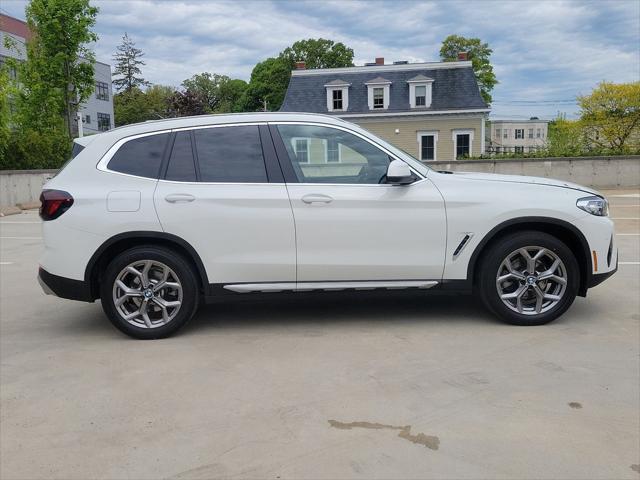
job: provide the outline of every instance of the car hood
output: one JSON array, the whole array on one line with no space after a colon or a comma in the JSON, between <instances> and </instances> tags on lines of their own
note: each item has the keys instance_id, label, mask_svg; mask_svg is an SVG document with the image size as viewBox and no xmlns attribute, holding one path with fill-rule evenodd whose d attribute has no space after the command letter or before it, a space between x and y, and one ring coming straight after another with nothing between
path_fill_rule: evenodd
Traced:
<instances>
[{"instance_id":1,"label":"car hood","mask_svg":"<svg viewBox=\"0 0 640 480\"><path fill-rule=\"evenodd\" d=\"M469 180L500 182L519 183L534 184L572 189L596 195L601 195L596 190L577 184L561 180L539 177L515 175L507 175L486 173L470 172L440 172L454 175L458 178Z\"/></svg>"}]
</instances>

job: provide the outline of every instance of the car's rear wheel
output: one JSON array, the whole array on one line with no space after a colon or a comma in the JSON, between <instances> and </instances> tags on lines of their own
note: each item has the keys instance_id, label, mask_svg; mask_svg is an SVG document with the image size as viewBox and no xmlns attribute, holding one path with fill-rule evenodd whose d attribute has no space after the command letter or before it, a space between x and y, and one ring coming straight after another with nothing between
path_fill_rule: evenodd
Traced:
<instances>
[{"instance_id":1,"label":"car's rear wheel","mask_svg":"<svg viewBox=\"0 0 640 480\"><path fill-rule=\"evenodd\" d=\"M527 231L512 234L492 245L484 256L480 266L479 281L479 293L485 305L500 318L508 323L519 325L541 325L552 321L566 311L572 304L577 294L580 282L578 265L575 257L569 248L557 238L543 232Z\"/></svg>"},{"instance_id":2,"label":"car's rear wheel","mask_svg":"<svg viewBox=\"0 0 640 480\"><path fill-rule=\"evenodd\" d=\"M139 246L121 253L108 266L101 281L101 300L104 311L115 326L126 334L139 339L151 339L167 337L182 327L194 314L198 305L198 286L195 274L191 266L184 258L167 248L154 246Z\"/></svg>"}]
</instances>

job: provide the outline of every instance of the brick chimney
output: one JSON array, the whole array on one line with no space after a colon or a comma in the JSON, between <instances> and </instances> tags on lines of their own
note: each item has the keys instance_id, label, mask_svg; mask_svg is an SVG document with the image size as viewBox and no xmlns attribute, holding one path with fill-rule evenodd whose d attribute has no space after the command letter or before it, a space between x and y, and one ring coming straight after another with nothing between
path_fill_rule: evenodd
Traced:
<instances>
[{"instance_id":1,"label":"brick chimney","mask_svg":"<svg viewBox=\"0 0 640 480\"><path fill-rule=\"evenodd\" d=\"M467 61L468 59L468 53L466 52L459 52L458 55L458 61Z\"/></svg>"},{"instance_id":2,"label":"brick chimney","mask_svg":"<svg viewBox=\"0 0 640 480\"><path fill-rule=\"evenodd\" d=\"M295 64L295 69L298 70L303 70L306 68L306 64L305 61L296 61Z\"/></svg>"},{"instance_id":3,"label":"brick chimney","mask_svg":"<svg viewBox=\"0 0 640 480\"><path fill-rule=\"evenodd\" d=\"M378 65L384 65L384 57L376 57L375 60L375 64Z\"/></svg>"}]
</instances>

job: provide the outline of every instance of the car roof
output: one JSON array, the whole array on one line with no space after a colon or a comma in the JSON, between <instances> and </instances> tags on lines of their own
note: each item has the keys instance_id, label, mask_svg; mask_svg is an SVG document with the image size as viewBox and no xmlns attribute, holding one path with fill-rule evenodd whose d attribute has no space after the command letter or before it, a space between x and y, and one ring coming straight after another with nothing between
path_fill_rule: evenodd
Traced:
<instances>
[{"instance_id":1,"label":"car roof","mask_svg":"<svg viewBox=\"0 0 640 480\"><path fill-rule=\"evenodd\" d=\"M279 121L291 121L314 122L338 125L349 123L337 118L326 115L306 113L274 112L255 112L251 113L223 114L204 115L148 121L119 127L99 134L101 136L111 136L121 138L141 134L176 129L202 126L241 123L272 122ZM84 145L90 142L91 137L83 137L83 139L76 139L77 143Z\"/></svg>"}]
</instances>

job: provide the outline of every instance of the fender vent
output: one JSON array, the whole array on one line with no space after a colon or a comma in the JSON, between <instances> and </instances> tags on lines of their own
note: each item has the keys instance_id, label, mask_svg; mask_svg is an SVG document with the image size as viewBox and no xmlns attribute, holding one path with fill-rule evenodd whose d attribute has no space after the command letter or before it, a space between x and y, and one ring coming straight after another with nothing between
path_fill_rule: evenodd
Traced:
<instances>
[{"instance_id":1,"label":"fender vent","mask_svg":"<svg viewBox=\"0 0 640 480\"><path fill-rule=\"evenodd\" d=\"M472 234L466 234L456 248L453 254L453 259L456 259L457 257L462 251L469 241L472 236Z\"/></svg>"},{"instance_id":2,"label":"fender vent","mask_svg":"<svg viewBox=\"0 0 640 480\"><path fill-rule=\"evenodd\" d=\"M613 237L612 235L610 242L607 255L607 264L610 268L611 264L613 248Z\"/></svg>"}]
</instances>

